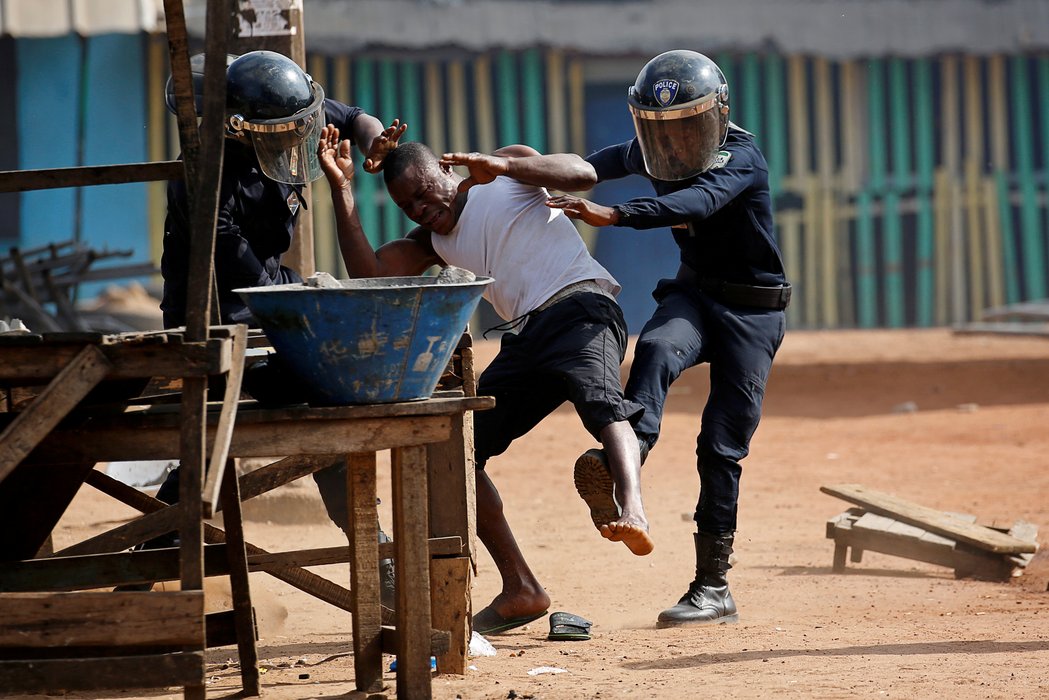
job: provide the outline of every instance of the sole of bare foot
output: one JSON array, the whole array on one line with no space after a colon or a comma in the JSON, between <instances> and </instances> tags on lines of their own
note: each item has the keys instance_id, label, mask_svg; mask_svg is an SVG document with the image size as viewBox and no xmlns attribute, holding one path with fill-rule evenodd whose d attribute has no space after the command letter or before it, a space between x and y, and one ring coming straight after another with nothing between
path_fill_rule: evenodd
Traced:
<instances>
[{"instance_id":1,"label":"sole of bare foot","mask_svg":"<svg viewBox=\"0 0 1049 700\"><path fill-rule=\"evenodd\" d=\"M606 455L602 449L590 449L576 460L574 468L574 485L579 495L590 509L590 515L594 525L598 530L618 520L622 514L614 496L614 480L608 468Z\"/></svg>"},{"instance_id":2,"label":"sole of bare foot","mask_svg":"<svg viewBox=\"0 0 1049 700\"><path fill-rule=\"evenodd\" d=\"M602 536L611 541L623 542L634 555L643 556L650 554L654 549L654 543L646 529L632 523L612 522L600 527Z\"/></svg>"}]
</instances>

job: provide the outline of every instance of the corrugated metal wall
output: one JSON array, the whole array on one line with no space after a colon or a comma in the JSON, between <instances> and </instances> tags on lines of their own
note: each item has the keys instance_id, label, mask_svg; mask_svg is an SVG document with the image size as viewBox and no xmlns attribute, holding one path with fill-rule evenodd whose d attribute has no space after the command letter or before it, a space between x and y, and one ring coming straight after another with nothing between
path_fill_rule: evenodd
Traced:
<instances>
[{"instance_id":1,"label":"corrugated metal wall","mask_svg":"<svg viewBox=\"0 0 1049 700\"><path fill-rule=\"evenodd\" d=\"M732 118L757 135L769 161L777 213L777 228L796 295L789 313L793 327L833 328L942 325L977 318L986 307L1047 296L1049 261L1049 55L1042 53L984 56L948 55L932 58L837 61L819 57L728 53L715 55L732 85ZM535 49L392 59L388 56L309 56L308 68L331 96L365 108L387 122L397 115L410 124L410 137L442 150L490 150L505 143L524 142L543 150L585 152L600 145L588 139L588 129L625 139L622 116L585 103L600 81L624 93L633 76L593 78L585 68L605 59ZM163 159L175 155L177 141L159 95L168 71L161 38L90 38L84 60L76 37L16 40L17 98L12 106L18 130L18 168ZM21 245L70 237L79 207L83 235L115 247L129 245L158 258L163 206L162 184L97 187L98 195L61 190L22 194L19 229ZM380 178L361 173L356 180L363 224L377 244L403 234L411 225L386 197ZM318 269L342 272L324 182L315 188L314 214ZM624 286L624 306L646 299L654 283L651 270L643 265L635 277L630 267L614 271ZM82 127L77 125L79 76L90 71L92 84ZM597 237L610 233L583 231L592 249L605 256ZM638 68L646 57L611 61ZM635 194L647 194L646 184L638 181ZM598 120L616 126L600 132Z\"/></svg>"},{"instance_id":2,"label":"corrugated metal wall","mask_svg":"<svg viewBox=\"0 0 1049 700\"><path fill-rule=\"evenodd\" d=\"M6 108L13 109L17 149L16 170L141 162L148 159L147 152L146 34L105 34L88 37L21 38L14 41L13 66L4 67L5 73L13 78L15 100ZM6 236L26 249L75 238L97 249L136 251L132 260L143 261L150 258L146 184L136 183L98 187L51 189L20 193L16 236Z\"/></svg>"},{"instance_id":3,"label":"corrugated metal wall","mask_svg":"<svg viewBox=\"0 0 1049 700\"><path fill-rule=\"evenodd\" d=\"M949 56L921 59L876 58L862 61L834 61L818 57L722 53L715 56L731 82L733 120L756 133L769 161L779 236L796 293L790 313L794 327L886 327L943 325L976 318L987 307L1047 296L1049 219L1049 55ZM535 50L432 61L312 57L310 71L338 97L360 105L386 121L398 115L411 125L410 136L436 148L486 150L519 140L541 149L587 152L586 126L598 116L587 111L582 58ZM363 223L379 243L401 234L410 226L385 198L378 178L358 177ZM335 269L338 256L325 199L317 197L317 254L322 268ZM627 295L649 294L652 278L622 279L628 269L617 271ZM635 194L648 194L642 182Z\"/></svg>"}]
</instances>

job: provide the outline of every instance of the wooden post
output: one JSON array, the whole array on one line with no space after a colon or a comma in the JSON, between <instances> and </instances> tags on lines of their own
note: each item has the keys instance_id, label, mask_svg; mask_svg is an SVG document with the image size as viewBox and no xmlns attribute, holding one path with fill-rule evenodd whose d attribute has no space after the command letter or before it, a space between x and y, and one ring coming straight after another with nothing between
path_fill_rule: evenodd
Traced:
<instances>
[{"instance_id":1,"label":"wooden post","mask_svg":"<svg viewBox=\"0 0 1049 700\"><path fill-rule=\"evenodd\" d=\"M238 55L252 51L265 50L273 51L289 57L306 71L302 0L288 0L286 9L272 10L273 3L260 0L227 0L233 20L230 47L230 52ZM282 256L282 264L296 271L304 278L316 272L311 211L311 187L308 182L303 188L302 195L309 208L300 214L296 223L290 249Z\"/></svg>"},{"instance_id":2,"label":"wooden post","mask_svg":"<svg viewBox=\"0 0 1049 700\"><path fill-rule=\"evenodd\" d=\"M354 606L352 623L354 652L355 684L359 691L375 692L382 688L382 665L380 587L378 564L378 526L376 500L376 460L374 451L349 455L347 463L347 481L350 518L351 588L353 592Z\"/></svg>"}]
</instances>

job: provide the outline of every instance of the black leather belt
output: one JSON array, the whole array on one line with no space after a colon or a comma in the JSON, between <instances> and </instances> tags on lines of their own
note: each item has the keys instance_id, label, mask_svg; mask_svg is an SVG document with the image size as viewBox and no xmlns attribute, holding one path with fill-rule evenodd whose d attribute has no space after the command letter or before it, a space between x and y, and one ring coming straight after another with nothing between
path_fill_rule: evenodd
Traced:
<instances>
[{"instance_id":1,"label":"black leather belt","mask_svg":"<svg viewBox=\"0 0 1049 700\"><path fill-rule=\"evenodd\" d=\"M677 276L678 280L696 286L716 300L726 305L778 310L786 309L790 301L792 288L789 283L781 286L761 286L727 282L723 280L702 277L687 265L681 264Z\"/></svg>"}]
</instances>

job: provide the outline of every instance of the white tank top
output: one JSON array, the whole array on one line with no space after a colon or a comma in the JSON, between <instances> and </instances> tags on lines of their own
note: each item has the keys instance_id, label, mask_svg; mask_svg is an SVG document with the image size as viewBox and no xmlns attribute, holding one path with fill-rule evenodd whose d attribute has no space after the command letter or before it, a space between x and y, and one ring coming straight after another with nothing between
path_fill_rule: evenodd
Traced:
<instances>
[{"instance_id":1,"label":"white tank top","mask_svg":"<svg viewBox=\"0 0 1049 700\"><path fill-rule=\"evenodd\" d=\"M495 279L486 289L484 296L504 320L513 320L533 310L557 292L570 284L591 279L614 296L622 287L589 253L570 219L561 210L548 208L545 204L548 194L545 188L524 184L507 177L498 177L491 183L473 186L468 192L467 201L456 225L447 236L430 233L433 248L444 262Z\"/></svg>"}]
</instances>

